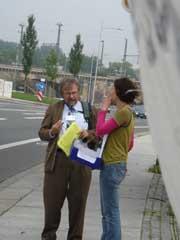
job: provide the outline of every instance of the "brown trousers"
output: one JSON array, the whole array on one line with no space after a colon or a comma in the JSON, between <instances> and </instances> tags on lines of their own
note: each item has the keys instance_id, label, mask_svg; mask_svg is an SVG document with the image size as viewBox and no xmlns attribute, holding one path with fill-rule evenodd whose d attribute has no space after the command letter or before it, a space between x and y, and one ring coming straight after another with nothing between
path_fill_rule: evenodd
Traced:
<instances>
[{"instance_id":1,"label":"brown trousers","mask_svg":"<svg viewBox=\"0 0 180 240\"><path fill-rule=\"evenodd\" d=\"M56 162L54 171L51 173L45 173L44 180L44 187L43 191L45 214L45 223L44 228L42 234L42 240L56 240L56 232L59 226L61 218L61 211L65 198L67 197L69 213L69 229L68 233L67 240L82 240L85 210L87 197L88 195L91 179L91 170L87 167L81 165L68 159L63 152L58 152L56 156Z\"/></svg>"}]
</instances>

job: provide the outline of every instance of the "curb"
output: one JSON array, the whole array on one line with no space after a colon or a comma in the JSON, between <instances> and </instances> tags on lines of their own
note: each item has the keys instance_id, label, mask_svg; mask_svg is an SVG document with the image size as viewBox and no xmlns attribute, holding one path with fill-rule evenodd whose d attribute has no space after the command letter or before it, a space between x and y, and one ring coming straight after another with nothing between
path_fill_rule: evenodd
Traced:
<instances>
[{"instance_id":1,"label":"curb","mask_svg":"<svg viewBox=\"0 0 180 240\"><path fill-rule=\"evenodd\" d=\"M10 98L0 97L0 100L5 100L11 102L16 102L29 103L37 105L41 105L48 106L49 104L38 102L37 102L26 100L14 98Z\"/></svg>"},{"instance_id":2,"label":"curb","mask_svg":"<svg viewBox=\"0 0 180 240\"><path fill-rule=\"evenodd\" d=\"M163 175L154 173L150 183L148 193L147 193L143 216L141 230L141 235L140 240L166 239L180 240L180 230L177 224L177 221L175 216L170 210L170 203L167 194L165 186L163 182L162 176Z\"/></svg>"}]
</instances>

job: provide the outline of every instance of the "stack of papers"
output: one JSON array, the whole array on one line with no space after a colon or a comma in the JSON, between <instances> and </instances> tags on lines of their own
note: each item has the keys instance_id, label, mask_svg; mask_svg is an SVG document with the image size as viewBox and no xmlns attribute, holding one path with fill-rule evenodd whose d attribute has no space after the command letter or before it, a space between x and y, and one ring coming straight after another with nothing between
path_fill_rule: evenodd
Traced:
<instances>
[{"instance_id":1,"label":"stack of papers","mask_svg":"<svg viewBox=\"0 0 180 240\"><path fill-rule=\"evenodd\" d=\"M62 136L61 135L57 143L58 147L67 155L65 156L69 156L70 155L70 151L73 141L78 138L80 133L81 129L77 124L76 122L73 122L65 132Z\"/></svg>"},{"instance_id":2,"label":"stack of papers","mask_svg":"<svg viewBox=\"0 0 180 240\"><path fill-rule=\"evenodd\" d=\"M91 163L95 163L96 159L101 157L101 150L99 147L96 151L88 148L87 144L82 142L81 140L76 140L73 145L73 147L75 147L79 150L77 154L77 158L78 157L82 159L86 159L85 160Z\"/></svg>"}]
</instances>

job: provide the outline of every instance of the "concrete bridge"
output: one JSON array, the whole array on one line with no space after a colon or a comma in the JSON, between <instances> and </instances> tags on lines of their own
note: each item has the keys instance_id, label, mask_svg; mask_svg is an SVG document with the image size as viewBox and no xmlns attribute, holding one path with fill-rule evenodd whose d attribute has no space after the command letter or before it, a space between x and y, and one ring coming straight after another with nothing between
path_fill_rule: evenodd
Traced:
<instances>
[{"instance_id":1,"label":"concrete bridge","mask_svg":"<svg viewBox=\"0 0 180 240\"><path fill-rule=\"evenodd\" d=\"M0 78L7 80L13 81L14 86L23 86L24 84L24 77L23 68L21 65L15 66L17 65L12 65L0 64ZM95 88L94 99L95 103L99 102L107 91L111 87L114 80L118 76L114 77L102 77L98 76L96 80L96 84ZM90 74L82 75L80 74L78 78L81 86L81 95L82 99L87 100L90 100L92 96L92 87L94 84L94 77L91 77ZM42 78L47 78L46 74L45 73L45 69L39 68L34 68L34 66L31 70L30 74L28 76L28 85L34 88L36 83L37 82ZM59 85L62 79L67 77L71 77L72 75L73 74L66 73L62 71L58 73L58 76L55 82L55 87L56 91L55 95L59 98ZM52 91L50 82L48 81L47 80L48 91ZM140 82L136 81L139 86L140 88ZM89 95L89 99L88 98Z\"/></svg>"},{"instance_id":2,"label":"concrete bridge","mask_svg":"<svg viewBox=\"0 0 180 240\"><path fill-rule=\"evenodd\" d=\"M17 65L12 65L0 64L0 76L3 73L9 73L10 75L14 74L23 74L23 67L21 65L15 66ZM39 68L35 68L33 67L29 75L29 79L35 79L46 78L45 69ZM58 73L57 81L58 83L58 79L60 79L66 77L70 77L73 75L62 71ZM112 81L116 78L114 77L97 77L97 80L103 81L108 80ZM88 81L90 78L90 74L85 74L87 75L79 75L80 80L81 79L84 79ZM8 80L7 78L6 80Z\"/></svg>"}]
</instances>

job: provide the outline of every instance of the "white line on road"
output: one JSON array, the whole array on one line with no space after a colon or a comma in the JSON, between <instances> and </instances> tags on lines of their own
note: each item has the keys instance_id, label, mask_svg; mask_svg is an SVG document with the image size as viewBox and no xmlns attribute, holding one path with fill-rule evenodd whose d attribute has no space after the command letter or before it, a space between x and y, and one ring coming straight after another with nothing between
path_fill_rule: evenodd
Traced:
<instances>
[{"instance_id":1,"label":"white line on road","mask_svg":"<svg viewBox=\"0 0 180 240\"><path fill-rule=\"evenodd\" d=\"M149 126L135 126L135 129L149 129Z\"/></svg>"},{"instance_id":2,"label":"white line on road","mask_svg":"<svg viewBox=\"0 0 180 240\"><path fill-rule=\"evenodd\" d=\"M37 110L29 110L25 109L27 110L23 109L19 109L7 108L0 108L0 111L9 111L22 112L27 112L27 111L31 112L35 112L36 111L37 113Z\"/></svg>"},{"instance_id":3,"label":"white line on road","mask_svg":"<svg viewBox=\"0 0 180 240\"><path fill-rule=\"evenodd\" d=\"M40 117L37 116L35 117L24 117L24 119L34 120L39 119L43 119L43 117L38 116Z\"/></svg>"},{"instance_id":4,"label":"white line on road","mask_svg":"<svg viewBox=\"0 0 180 240\"><path fill-rule=\"evenodd\" d=\"M6 118L0 118L0 121L8 120Z\"/></svg>"},{"instance_id":5,"label":"white line on road","mask_svg":"<svg viewBox=\"0 0 180 240\"><path fill-rule=\"evenodd\" d=\"M24 140L16 142L6 144L2 145L0 145L0 150L2 150L18 146L27 144L39 141L41 140L38 138L34 138L32 139Z\"/></svg>"},{"instance_id":6,"label":"white line on road","mask_svg":"<svg viewBox=\"0 0 180 240\"><path fill-rule=\"evenodd\" d=\"M44 115L44 112L23 112L25 113L21 113L24 115Z\"/></svg>"}]
</instances>

